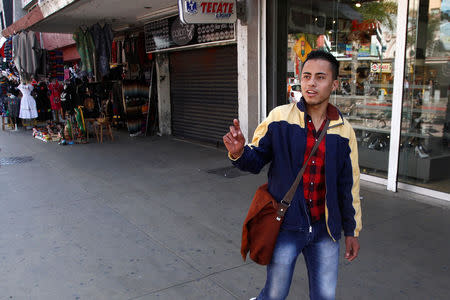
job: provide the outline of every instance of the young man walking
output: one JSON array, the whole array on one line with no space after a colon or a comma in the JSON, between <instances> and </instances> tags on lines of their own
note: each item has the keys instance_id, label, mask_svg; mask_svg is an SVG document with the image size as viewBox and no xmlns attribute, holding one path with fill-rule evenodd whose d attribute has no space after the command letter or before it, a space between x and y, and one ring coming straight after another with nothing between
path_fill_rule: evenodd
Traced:
<instances>
[{"instance_id":1,"label":"young man walking","mask_svg":"<svg viewBox=\"0 0 450 300\"><path fill-rule=\"evenodd\" d=\"M338 79L339 63L332 54L322 51L313 51L308 56L303 66L301 77L302 98L300 102L276 107L257 128L251 144L245 146L245 140L240 129L238 120L234 120L229 132L222 138L233 164L242 170L258 174L266 163L271 163L268 175L268 190L277 201L281 200L294 181L304 161L306 161L327 120L330 121L326 134L308 163L291 205L287 210L275 247L271 262L267 267L267 279L264 287L256 300L279 300L287 298L298 254L303 253L308 272L310 299L335 299L339 256L339 241L342 229L345 236L345 258L351 262L357 257L360 246L357 238L362 227L359 191L359 169L356 137L350 124L342 116L336 107L329 103L330 94L338 88Z\"/></svg>"}]
</instances>

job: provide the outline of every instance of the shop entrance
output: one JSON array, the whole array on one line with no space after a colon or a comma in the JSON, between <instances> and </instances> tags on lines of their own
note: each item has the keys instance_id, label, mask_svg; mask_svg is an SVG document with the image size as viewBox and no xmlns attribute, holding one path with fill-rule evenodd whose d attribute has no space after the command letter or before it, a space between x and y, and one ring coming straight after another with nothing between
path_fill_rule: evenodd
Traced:
<instances>
[{"instance_id":1,"label":"shop entrance","mask_svg":"<svg viewBox=\"0 0 450 300\"><path fill-rule=\"evenodd\" d=\"M218 145L222 144L222 136L226 132L233 119L238 117L237 55L237 49L235 45L228 46L207 48L188 51L174 52L170 54L170 73L172 116L172 130L173 136L201 141Z\"/></svg>"}]
</instances>

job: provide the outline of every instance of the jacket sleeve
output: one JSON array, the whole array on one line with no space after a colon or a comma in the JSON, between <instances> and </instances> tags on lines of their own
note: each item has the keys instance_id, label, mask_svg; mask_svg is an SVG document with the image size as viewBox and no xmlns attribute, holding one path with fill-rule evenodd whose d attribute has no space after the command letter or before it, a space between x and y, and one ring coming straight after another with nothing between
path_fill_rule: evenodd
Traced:
<instances>
[{"instance_id":1,"label":"jacket sleeve","mask_svg":"<svg viewBox=\"0 0 450 300\"><path fill-rule=\"evenodd\" d=\"M271 135L270 124L272 119L273 113L271 112L267 118L259 125L255 131L253 138L252 143L245 146L243 154L238 158L234 159L228 154L229 158L236 167L243 171L247 171L255 174L259 173L264 166L272 160L272 140Z\"/></svg>"},{"instance_id":2,"label":"jacket sleeve","mask_svg":"<svg viewBox=\"0 0 450 300\"><path fill-rule=\"evenodd\" d=\"M360 174L358 162L358 153L356 137L353 129L350 127L350 133L346 156L341 172L338 177L339 200L340 204L343 228L345 236L352 236L357 237L362 227L360 198L359 194L360 188Z\"/></svg>"}]
</instances>

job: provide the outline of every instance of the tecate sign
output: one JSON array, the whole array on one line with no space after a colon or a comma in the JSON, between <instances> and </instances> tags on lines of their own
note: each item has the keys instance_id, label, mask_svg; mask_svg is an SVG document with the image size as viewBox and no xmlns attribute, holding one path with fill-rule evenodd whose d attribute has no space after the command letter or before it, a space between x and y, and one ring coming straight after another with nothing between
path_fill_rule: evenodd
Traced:
<instances>
[{"instance_id":1,"label":"tecate sign","mask_svg":"<svg viewBox=\"0 0 450 300\"><path fill-rule=\"evenodd\" d=\"M178 0L179 15L182 22L186 24L196 24L219 23L234 23L237 18L236 5L236 1L222 1L218 0L200 1Z\"/></svg>"}]
</instances>

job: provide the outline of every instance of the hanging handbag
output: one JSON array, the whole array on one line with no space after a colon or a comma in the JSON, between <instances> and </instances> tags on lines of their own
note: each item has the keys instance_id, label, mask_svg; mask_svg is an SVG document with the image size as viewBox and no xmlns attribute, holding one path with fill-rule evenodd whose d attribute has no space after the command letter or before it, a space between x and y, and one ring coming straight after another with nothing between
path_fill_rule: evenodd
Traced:
<instances>
[{"instance_id":1,"label":"hanging handbag","mask_svg":"<svg viewBox=\"0 0 450 300\"><path fill-rule=\"evenodd\" d=\"M255 194L244 222L242 234L241 249L241 254L245 262L248 252L250 252L250 258L257 263L262 265L266 265L270 263L278 234L286 212L290 205L308 163L311 157L316 151L321 141L325 135L329 125L329 119L326 123L309 156L303 165L291 187L280 202L277 202L269 192L267 183L259 187Z\"/></svg>"}]
</instances>

